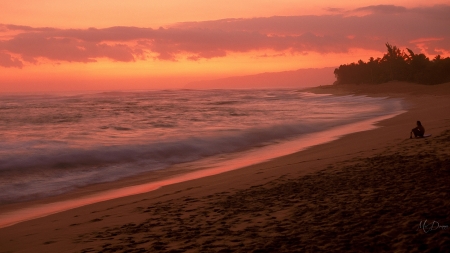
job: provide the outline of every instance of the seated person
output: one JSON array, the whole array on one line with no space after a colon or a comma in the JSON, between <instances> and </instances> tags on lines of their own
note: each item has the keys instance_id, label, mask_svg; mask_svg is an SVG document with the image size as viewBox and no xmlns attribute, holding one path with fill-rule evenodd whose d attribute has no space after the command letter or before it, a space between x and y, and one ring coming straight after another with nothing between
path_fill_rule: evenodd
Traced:
<instances>
[{"instance_id":1,"label":"seated person","mask_svg":"<svg viewBox=\"0 0 450 253\"><path fill-rule=\"evenodd\" d=\"M420 121L417 121L417 127L416 127L412 129L410 134L410 138L412 138L412 134L414 134L415 137L423 137L425 132L425 130Z\"/></svg>"}]
</instances>

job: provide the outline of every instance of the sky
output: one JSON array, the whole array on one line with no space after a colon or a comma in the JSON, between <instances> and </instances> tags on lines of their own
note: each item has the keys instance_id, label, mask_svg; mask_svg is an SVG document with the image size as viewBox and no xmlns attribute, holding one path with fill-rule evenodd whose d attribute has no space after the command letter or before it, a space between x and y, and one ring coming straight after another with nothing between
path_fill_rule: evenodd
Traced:
<instances>
[{"instance_id":1,"label":"sky","mask_svg":"<svg viewBox=\"0 0 450 253\"><path fill-rule=\"evenodd\" d=\"M309 68L337 67L341 64L355 62L361 59L365 61L370 57L382 57L387 43L433 57L439 54L446 57L450 56L450 5L447 1L435 0L347 1L316 0L312 1L276 0L229 0L225 1L195 0L188 1L176 0L157 1L143 0L76 0L24 0L6 1L0 0L0 92L24 92L49 91L182 88L188 82L270 72L278 72Z\"/></svg>"}]
</instances>

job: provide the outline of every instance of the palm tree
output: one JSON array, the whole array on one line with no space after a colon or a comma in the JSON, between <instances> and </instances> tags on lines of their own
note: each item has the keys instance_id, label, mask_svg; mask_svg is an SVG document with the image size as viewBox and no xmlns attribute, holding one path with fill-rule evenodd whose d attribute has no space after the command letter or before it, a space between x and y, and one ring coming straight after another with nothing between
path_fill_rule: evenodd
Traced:
<instances>
[{"instance_id":1,"label":"palm tree","mask_svg":"<svg viewBox=\"0 0 450 253\"><path fill-rule=\"evenodd\" d=\"M388 53L383 56L382 61L386 63L388 68L389 76L389 80L400 80L404 79L404 70L406 70L406 65L405 56L406 56L400 49L395 46L393 46L388 43L386 43L386 48L387 46Z\"/></svg>"}]
</instances>

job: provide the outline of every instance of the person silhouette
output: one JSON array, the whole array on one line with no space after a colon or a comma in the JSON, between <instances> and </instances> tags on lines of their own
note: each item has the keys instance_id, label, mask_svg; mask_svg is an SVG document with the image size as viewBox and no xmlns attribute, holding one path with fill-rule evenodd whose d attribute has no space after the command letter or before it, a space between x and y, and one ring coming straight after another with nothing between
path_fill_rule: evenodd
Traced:
<instances>
[{"instance_id":1,"label":"person silhouette","mask_svg":"<svg viewBox=\"0 0 450 253\"><path fill-rule=\"evenodd\" d=\"M416 138L419 137L423 137L425 132L425 130L420 121L417 121L417 126L411 130L410 137L411 139L413 133Z\"/></svg>"}]
</instances>

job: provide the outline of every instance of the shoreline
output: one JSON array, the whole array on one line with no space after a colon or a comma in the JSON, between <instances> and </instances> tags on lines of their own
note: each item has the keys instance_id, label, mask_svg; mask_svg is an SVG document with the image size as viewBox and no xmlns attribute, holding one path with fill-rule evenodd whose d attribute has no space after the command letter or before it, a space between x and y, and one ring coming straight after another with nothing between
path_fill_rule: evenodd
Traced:
<instances>
[{"instance_id":1,"label":"shoreline","mask_svg":"<svg viewBox=\"0 0 450 253\"><path fill-rule=\"evenodd\" d=\"M165 186L216 175L239 169L244 169L249 166L264 163L273 159L279 159L284 156L293 154L318 145L334 141L348 134L367 131L377 128L376 123L399 115L407 111L401 110L390 114L332 128L322 132L310 133L304 136L277 144L273 144L254 150L250 150L236 154L228 154L221 158L220 162L205 162L214 158L207 158L204 162L203 160L173 165L163 171L151 172L107 183L95 184L69 192L36 200L9 204L0 207L0 229L30 220L43 217L76 208L110 200L150 192Z\"/></svg>"},{"instance_id":2,"label":"shoreline","mask_svg":"<svg viewBox=\"0 0 450 253\"><path fill-rule=\"evenodd\" d=\"M150 192L93 204L21 223L13 226L0 229L0 243L13 252L25 250L25 245L17 245L13 240L24 239L23 235L34 229L43 228L50 233L45 235L38 233L34 236L24 238L37 247L37 251L44 251L50 248L60 247L62 249L74 243L65 237L75 237L85 231L97 231L106 225L111 226L130 223L130 218L135 224L148 219L148 215L142 214L136 215L136 209L144 204L148 207L165 203L171 203L177 205L189 198L200 199L210 196L221 199L225 196L233 196L249 189L271 183L280 184L279 180L290 180L302 178L306 175L314 174L349 160L355 160L369 158L387 147L403 142L408 135L408 131L417 119L421 119L427 129L427 133L431 133L435 136L450 128L450 120L445 112L449 112L450 106L445 104L450 94L448 84L429 86L400 83L390 83L381 85L360 85L324 86L306 89L315 93L331 93L335 95L360 95L398 97L405 99L410 108L406 113L383 121L377 125L382 126L373 130L351 134L334 141L321 144L293 154L284 156L259 164L255 164L245 168L164 187ZM76 244L75 250L86 248L88 244L97 247L101 243L95 240L91 243L85 242ZM104 218L99 218L97 212L102 212ZM101 219L97 222L88 222L96 219ZM54 232L59 230L64 236ZM155 243L150 240L147 244ZM84 224L79 226L70 224Z\"/></svg>"}]
</instances>

